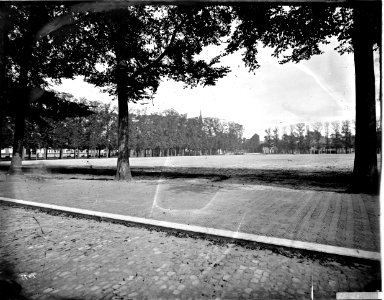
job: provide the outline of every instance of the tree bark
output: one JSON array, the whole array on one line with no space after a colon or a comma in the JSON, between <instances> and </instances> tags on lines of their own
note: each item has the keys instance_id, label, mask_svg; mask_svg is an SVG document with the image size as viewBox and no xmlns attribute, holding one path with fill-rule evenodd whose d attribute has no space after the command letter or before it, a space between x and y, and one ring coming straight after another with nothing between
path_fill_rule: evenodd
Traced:
<instances>
[{"instance_id":1,"label":"tree bark","mask_svg":"<svg viewBox=\"0 0 384 300\"><path fill-rule=\"evenodd\" d=\"M376 123L375 100L375 84L374 71L373 48L373 42L370 36L371 29L369 25L369 16L363 6L356 6L354 9L354 29L352 37L352 42L354 50L355 75L356 93L356 129L355 152L355 157L351 190L357 192L363 192L374 193L378 192L379 183L379 179L377 167L376 140Z\"/></svg>"},{"instance_id":2,"label":"tree bark","mask_svg":"<svg viewBox=\"0 0 384 300\"><path fill-rule=\"evenodd\" d=\"M27 32L24 33L24 43L21 52L19 83L19 87L22 91L17 111L16 110L13 152L9 174L21 173L21 168L23 156L23 146L25 130L25 121L29 106L30 87L29 76L31 61L32 60L33 48L36 42L35 37L38 29L47 22L48 15L43 15L40 7L35 6L30 8L29 12L32 19L39 22L31 22L32 26L27 27Z\"/></svg>"},{"instance_id":3,"label":"tree bark","mask_svg":"<svg viewBox=\"0 0 384 300\"><path fill-rule=\"evenodd\" d=\"M116 76L118 99L118 150L119 148L117 165L116 180L132 181L132 178L129 162L129 119L128 104L127 81L127 76L125 68L119 64L116 71ZM118 53L116 53L116 57L118 58ZM120 62L119 58L117 61Z\"/></svg>"},{"instance_id":4,"label":"tree bark","mask_svg":"<svg viewBox=\"0 0 384 300\"><path fill-rule=\"evenodd\" d=\"M0 3L0 134L5 133L4 126L5 128L5 117L4 113L5 109L5 103L4 94L6 87L5 83L6 69L5 67L6 63L6 53L5 48L7 36L7 25L9 12L9 8L8 3ZM1 159L1 152L0 157Z\"/></svg>"},{"instance_id":5,"label":"tree bark","mask_svg":"<svg viewBox=\"0 0 384 300\"><path fill-rule=\"evenodd\" d=\"M28 106L27 85L28 87L27 78L27 70L23 68L23 71L19 73L21 78L20 81L20 85L24 88L24 92L20 100L19 108L16 112L14 137L12 157L11 164L9 171L10 174L21 174L22 161L23 155L23 145L25 130L25 120L27 113Z\"/></svg>"},{"instance_id":6,"label":"tree bark","mask_svg":"<svg viewBox=\"0 0 384 300\"><path fill-rule=\"evenodd\" d=\"M111 24L110 24L113 29L115 42L114 49L116 58L115 81L117 90L118 106L118 152L117 169L115 179L122 181L131 181L132 178L129 161L130 152L129 145L129 122L128 99L128 76L126 66L126 56L129 52L126 48L124 39L122 39L125 35L125 29L121 27L112 20Z\"/></svg>"}]
</instances>

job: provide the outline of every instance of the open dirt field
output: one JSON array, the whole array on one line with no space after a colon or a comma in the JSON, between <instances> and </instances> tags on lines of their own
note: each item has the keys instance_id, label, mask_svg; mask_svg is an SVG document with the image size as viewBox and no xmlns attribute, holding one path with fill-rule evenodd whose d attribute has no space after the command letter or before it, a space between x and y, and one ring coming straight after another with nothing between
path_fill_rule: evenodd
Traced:
<instances>
[{"instance_id":1,"label":"open dirt field","mask_svg":"<svg viewBox=\"0 0 384 300\"><path fill-rule=\"evenodd\" d=\"M130 157L130 163L132 167L164 167L213 168L250 169L259 169L276 170L280 169L322 171L331 170L348 171L352 171L354 158L354 154L348 154L296 155L279 155L248 154L244 155L226 155L204 156L155 157ZM76 159L48 160L44 161L38 160L24 161L23 164L27 166L30 165L43 164L49 166L72 166L115 167L117 162L117 158L111 158L109 159ZM0 165L6 165L10 162L1 162Z\"/></svg>"},{"instance_id":2,"label":"open dirt field","mask_svg":"<svg viewBox=\"0 0 384 300\"><path fill-rule=\"evenodd\" d=\"M131 157L130 162L134 179L185 178L208 178L215 181L224 181L228 183L257 184L281 186L291 188L342 192L347 190L353 168L354 154L322 155L276 155L249 154L245 155L196 156L184 157L153 157L141 158ZM52 178L67 178L110 180L114 178L117 162L116 158L104 159L78 159L23 161L23 170L27 173L43 173ZM5 172L9 169L10 161L0 163L0 171Z\"/></svg>"}]
</instances>

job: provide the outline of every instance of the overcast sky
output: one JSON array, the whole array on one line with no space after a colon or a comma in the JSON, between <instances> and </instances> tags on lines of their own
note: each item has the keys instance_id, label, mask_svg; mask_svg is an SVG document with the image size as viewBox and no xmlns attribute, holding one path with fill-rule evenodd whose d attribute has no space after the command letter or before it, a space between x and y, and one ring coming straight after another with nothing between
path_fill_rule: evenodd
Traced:
<instances>
[{"instance_id":1,"label":"overcast sky","mask_svg":"<svg viewBox=\"0 0 384 300\"><path fill-rule=\"evenodd\" d=\"M262 140L264 136L264 130L269 127L281 127L302 122L309 124L318 121L350 120L354 119L354 74L353 55L340 55L333 50L333 46L326 46L324 54L298 64L291 63L280 65L276 58L270 56L271 49L261 48L258 57L261 67L253 73L248 72L241 59L241 53L236 53L223 59L221 64L230 66L232 72L217 82L216 86L183 89L184 84L171 81L162 82L153 101L145 105L129 105L140 109L147 108L148 113L159 112L172 108L181 113L187 113L189 117L199 116L201 110L203 117L217 117L224 120L236 122L244 126L244 137L249 138L255 133L259 134ZM106 94L100 93L99 89L83 82L81 77L74 80L64 80L61 86L56 87L57 90L70 93L77 97L85 97L90 100L112 101L111 97ZM204 55L211 56L209 49Z\"/></svg>"}]
</instances>

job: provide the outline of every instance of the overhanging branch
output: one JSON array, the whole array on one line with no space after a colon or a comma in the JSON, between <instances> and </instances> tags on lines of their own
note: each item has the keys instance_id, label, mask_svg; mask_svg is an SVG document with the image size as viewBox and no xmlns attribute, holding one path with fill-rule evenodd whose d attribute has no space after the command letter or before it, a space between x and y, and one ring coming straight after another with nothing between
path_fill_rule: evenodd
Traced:
<instances>
[{"instance_id":1,"label":"overhanging branch","mask_svg":"<svg viewBox=\"0 0 384 300\"><path fill-rule=\"evenodd\" d=\"M154 66L162 60L165 56L170 46L174 43L178 30L180 29L184 22L182 22L178 25L177 25L167 45L162 53L155 59L151 62L146 65L147 66L142 67L135 71L132 75L133 78L144 71L149 69Z\"/></svg>"}]
</instances>

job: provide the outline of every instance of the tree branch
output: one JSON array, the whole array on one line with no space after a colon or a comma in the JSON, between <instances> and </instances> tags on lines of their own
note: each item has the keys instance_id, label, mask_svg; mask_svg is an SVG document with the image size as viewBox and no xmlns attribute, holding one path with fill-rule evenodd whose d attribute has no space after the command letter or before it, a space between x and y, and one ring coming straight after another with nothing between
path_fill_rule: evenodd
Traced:
<instances>
[{"instance_id":1,"label":"tree branch","mask_svg":"<svg viewBox=\"0 0 384 300\"><path fill-rule=\"evenodd\" d=\"M155 59L151 62L146 65L147 66L142 67L134 72L132 75L132 77L134 77L146 70L152 67L161 61L165 56L169 48L173 43L175 41L176 35L178 31L184 22L183 21L178 25L177 25L164 51Z\"/></svg>"}]
</instances>

